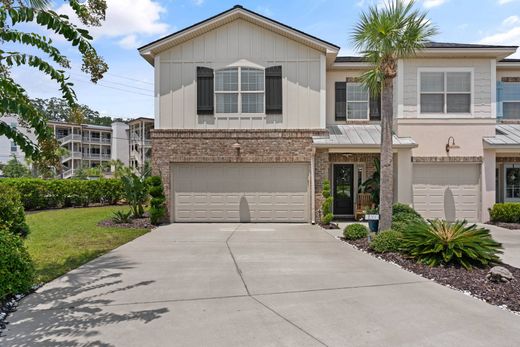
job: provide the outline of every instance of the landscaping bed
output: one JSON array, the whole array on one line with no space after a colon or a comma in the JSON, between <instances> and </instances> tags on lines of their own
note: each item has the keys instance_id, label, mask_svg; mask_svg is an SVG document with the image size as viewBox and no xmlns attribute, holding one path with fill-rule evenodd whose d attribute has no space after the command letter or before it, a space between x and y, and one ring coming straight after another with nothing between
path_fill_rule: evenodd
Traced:
<instances>
[{"instance_id":1,"label":"landscaping bed","mask_svg":"<svg viewBox=\"0 0 520 347\"><path fill-rule=\"evenodd\" d=\"M98 226L103 227L107 227L133 229L151 229L155 227L155 226L151 224L149 217L144 217L142 218L135 218L131 219L129 223L116 223L112 218L104 220L98 223Z\"/></svg>"},{"instance_id":2,"label":"landscaping bed","mask_svg":"<svg viewBox=\"0 0 520 347\"><path fill-rule=\"evenodd\" d=\"M519 230L520 232L520 223L515 223L497 222L490 222L492 221L485 223L487 224L497 226L503 228L511 230Z\"/></svg>"},{"instance_id":3,"label":"landscaping bed","mask_svg":"<svg viewBox=\"0 0 520 347\"><path fill-rule=\"evenodd\" d=\"M420 263L400 253L376 253L369 248L369 243L367 238L355 240L348 240L342 237L341 240L350 244L361 250L371 254L386 261L394 263L407 270L444 285L469 293L473 296L496 306L505 307L511 311L520 312L520 269L506 264L499 264L507 269L513 274L514 279L507 283L497 283L489 281L486 276L490 268L473 268L470 272L461 267L449 266L432 267Z\"/></svg>"}]
</instances>

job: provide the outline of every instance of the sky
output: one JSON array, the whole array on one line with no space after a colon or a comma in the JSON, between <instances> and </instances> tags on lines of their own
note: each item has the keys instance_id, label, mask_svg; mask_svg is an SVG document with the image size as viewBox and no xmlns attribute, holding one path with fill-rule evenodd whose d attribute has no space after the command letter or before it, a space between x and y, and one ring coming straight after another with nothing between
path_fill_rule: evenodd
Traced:
<instances>
[{"instance_id":1,"label":"sky","mask_svg":"<svg viewBox=\"0 0 520 347\"><path fill-rule=\"evenodd\" d=\"M81 59L73 47L63 40L54 36L56 47L72 59L72 69L69 74L80 103L85 104L104 115L115 117L132 118L143 116L153 117L153 68L137 52L138 47L226 10L237 4L342 47L339 55L355 55L350 40L350 35L360 13L372 5L380 5L384 0L276 0L272 1L182 0L107 0L108 6L106 20L101 27L88 28L94 38L93 43L99 54L104 57L109 66L109 71L97 85L90 83L87 75L81 73ZM447 42L520 45L520 0L418 0L417 6L428 11L428 17L441 31L433 40ZM60 95L57 85L35 70L27 68L15 68L12 73L27 91L30 97L48 98ZM55 0L52 8L61 13L70 14L71 10L63 1ZM47 33L35 25L28 25L19 28L40 33ZM520 57L520 53L512 57Z\"/></svg>"}]
</instances>

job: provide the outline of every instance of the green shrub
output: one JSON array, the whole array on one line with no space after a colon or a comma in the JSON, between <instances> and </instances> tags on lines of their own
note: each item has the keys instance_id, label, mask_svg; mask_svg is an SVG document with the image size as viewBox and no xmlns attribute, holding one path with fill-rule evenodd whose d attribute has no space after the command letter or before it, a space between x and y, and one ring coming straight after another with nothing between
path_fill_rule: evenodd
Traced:
<instances>
[{"instance_id":1,"label":"green shrub","mask_svg":"<svg viewBox=\"0 0 520 347\"><path fill-rule=\"evenodd\" d=\"M395 252L399 252L401 247L402 241L402 232L395 230L388 230L379 233L375 236L370 244L370 248L376 252L379 253Z\"/></svg>"},{"instance_id":2,"label":"green shrub","mask_svg":"<svg viewBox=\"0 0 520 347\"><path fill-rule=\"evenodd\" d=\"M118 179L81 180L75 179L53 179L47 180L31 178L9 178L0 180L1 183L14 188L20 193L23 205L25 210L34 210L50 208L57 208L81 206L87 206L94 203L99 204L116 204L122 197L122 182Z\"/></svg>"},{"instance_id":3,"label":"green shrub","mask_svg":"<svg viewBox=\"0 0 520 347\"><path fill-rule=\"evenodd\" d=\"M400 215L404 214L405 215L414 215L415 217L422 218L420 214L411 207L408 205L400 203L396 203L395 205L394 203L392 210L392 214L394 217Z\"/></svg>"},{"instance_id":4,"label":"green shrub","mask_svg":"<svg viewBox=\"0 0 520 347\"><path fill-rule=\"evenodd\" d=\"M28 292L31 288L35 279L35 272L33 264L21 238L5 229L0 229L0 302L11 295Z\"/></svg>"},{"instance_id":5,"label":"green shrub","mask_svg":"<svg viewBox=\"0 0 520 347\"><path fill-rule=\"evenodd\" d=\"M350 224L345 227L343 234L345 238L346 239L351 240L355 240L367 237L369 233L369 231L367 227L361 224Z\"/></svg>"},{"instance_id":6,"label":"green shrub","mask_svg":"<svg viewBox=\"0 0 520 347\"><path fill-rule=\"evenodd\" d=\"M495 222L514 223L520 223L520 203L514 203L508 202L510 203L498 203L493 206L490 212L491 221Z\"/></svg>"},{"instance_id":7,"label":"green shrub","mask_svg":"<svg viewBox=\"0 0 520 347\"><path fill-rule=\"evenodd\" d=\"M130 210L128 211L115 211L113 214L112 221L117 224L129 223L131 220L132 215L132 211Z\"/></svg>"},{"instance_id":8,"label":"green shrub","mask_svg":"<svg viewBox=\"0 0 520 347\"><path fill-rule=\"evenodd\" d=\"M162 179L158 176L152 176L147 178L146 182L148 186L148 192L152 198L150 202L150 211L149 209L150 220L152 224L157 225L161 223L166 215L165 200L164 190L162 184Z\"/></svg>"},{"instance_id":9,"label":"green shrub","mask_svg":"<svg viewBox=\"0 0 520 347\"><path fill-rule=\"evenodd\" d=\"M29 228L25 220L25 214L20 195L18 191L14 188L0 183L0 229L7 230L14 234L25 238L29 232Z\"/></svg>"},{"instance_id":10,"label":"green shrub","mask_svg":"<svg viewBox=\"0 0 520 347\"><path fill-rule=\"evenodd\" d=\"M452 223L440 220L434 220L427 223L414 223L409 225L403 232L403 236L402 249L421 262L430 266L437 266L443 264L449 264L460 265L469 270L473 265L486 266L491 263L499 261L498 254L502 253L501 248L501 244L493 240L488 229L478 227L474 224L470 225L465 221L459 221Z\"/></svg>"},{"instance_id":11,"label":"green shrub","mask_svg":"<svg viewBox=\"0 0 520 347\"><path fill-rule=\"evenodd\" d=\"M324 200L322 204L322 216L321 220L322 224L326 225L330 224L334 217L332 212L333 198L331 195L331 190L330 181L326 180L323 183L322 195L324 198Z\"/></svg>"}]
</instances>

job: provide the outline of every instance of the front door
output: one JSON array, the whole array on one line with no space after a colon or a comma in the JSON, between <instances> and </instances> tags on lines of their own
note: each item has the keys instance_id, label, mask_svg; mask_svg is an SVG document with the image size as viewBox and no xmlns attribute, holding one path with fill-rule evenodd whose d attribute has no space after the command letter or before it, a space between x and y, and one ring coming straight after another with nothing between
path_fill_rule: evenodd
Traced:
<instances>
[{"instance_id":1,"label":"front door","mask_svg":"<svg viewBox=\"0 0 520 347\"><path fill-rule=\"evenodd\" d=\"M333 176L333 211L334 215L354 215L354 164L341 164L339 165L334 165Z\"/></svg>"}]
</instances>

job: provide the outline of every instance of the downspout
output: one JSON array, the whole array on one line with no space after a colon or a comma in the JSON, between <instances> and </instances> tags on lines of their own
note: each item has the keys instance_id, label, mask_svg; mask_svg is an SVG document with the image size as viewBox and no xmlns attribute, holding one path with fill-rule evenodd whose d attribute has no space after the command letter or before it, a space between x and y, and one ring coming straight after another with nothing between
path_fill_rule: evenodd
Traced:
<instances>
[{"instance_id":1,"label":"downspout","mask_svg":"<svg viewBox=\"0 0 520 347\"><path fill-rule=\"evenodd\" d=\"M315 217L315 157L316 149L313 145L312 149L311 162L311 222L313 225L316 224Z\"/></svg>"}]
</instances>

